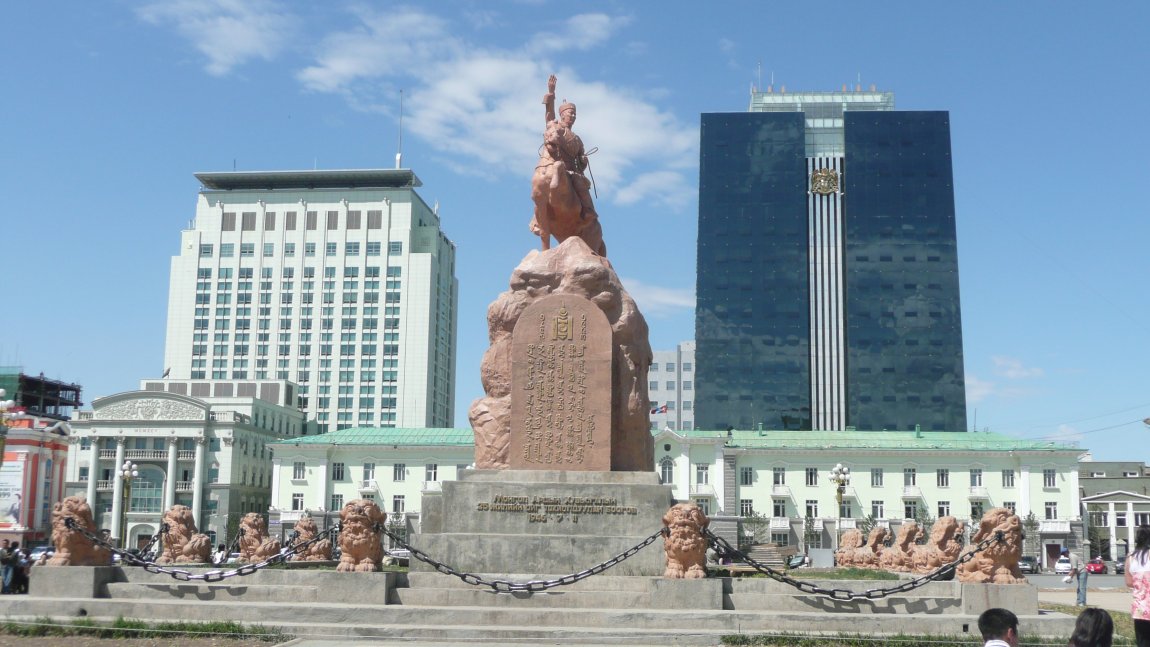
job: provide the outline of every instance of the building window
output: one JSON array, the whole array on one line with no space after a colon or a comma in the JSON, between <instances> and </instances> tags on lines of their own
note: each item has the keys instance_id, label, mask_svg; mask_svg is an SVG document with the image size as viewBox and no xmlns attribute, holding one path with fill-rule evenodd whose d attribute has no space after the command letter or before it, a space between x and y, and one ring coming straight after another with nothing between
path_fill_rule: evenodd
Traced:
<instances>
[{"instance_id":1,"label":"building window","mask_svg":"<svg viewBox=\"0 0 1150 647\"><path fill-rule=\"evenodd\" d=\"M1115 511L1115 523L1116 527L1123 528L1127 527L1127 515L1125 511Z\"/></svg>"},{"instance_id":2,"label":"building window","mask_svg":"<svg viewBox=\"0 0 1150 647\"><path fill-rule=\"evenodd\" d=\"M241 243L240 250L240 257L254 257L254 243Z\"/></svg>"},{"instance_id":3,"label":"building window","mask_svg":"<svg viewBox=\"0 0 1150 647\"><path fill-rule=\"evenodd\" d=\"M849 519L854 517L853 512L853 507L850 501L844 499L839 506L839 514L840 518L845 518Z\"/></svg>"},{"instance_id":4,"label":"building window","mask_svg":"<svg viewBox=\"0 0 1150 647\"><path fill-rule=\"evenodd\" d=\"M300 480L305 478L305 463L301 461L293 462L293 469L292 480Z\"/></svg>"},{"instance_id":5,"label":"building window","mask_svg":"<svg viewBox=\"0 0 1150 647\"><path fill-rule=\"evenodd\" d=\"M670 458L664 458L660 464L660 480L661 484L669 484L673 483L674 463Z\"/></svg>"},{"instance_id":6,"label":"building window","mask_svg":"<svg viewBox=\"0 0 1150 647\"><path fill-rule=\"evenodd\" d=\"M304 493L292 493L292 511L302 511L304 508Z\"/></svg>"},{"instance_id":7,"label":"building window","mask_svg":"<svg viewBox=\"0 0 1150 647\"><path fill-rule=\"evenodd\" d=\"M675 369L675 363L665 363L665 370L673 372Z\"/></svg>"},{"instance_id":8,"label":"building window","mask_svg":"<svg viewBox=\"0 0 1150 647\"><path fill-rule=\"evenodd\" d=\"M970 471L970 487L982 487L983 483L982 474L983 476L983 469L973 468Z\"/></svg>"},{"instance_id":9,"label":"building window","mask_svg":"<svg viewBox=\"0 0 1150 647\"><path fill-rule=\"evenodd\" d=\"M904 500L904 519L916 519L918 512L918 502L914 500Z\"/></svg>"},{"instance_id":10,"label":"building window","mask_svg":"<svg viewBox=\"0 0 1150 647\"><path fill-rule=\"evenodd\" d=\"M368 242L366 245L366 256L381 256L381 242Z\"/></svg>"},{"instance_id":11,"label":"building window","mask_svg":"<svg viewBox=\"0 0 1150 647\"><path fill-rule=\"evenodd\" d=\"M746 517L754 515L753 506L753 501L750 499L740 499L740 515Z\"/></svg>"},{"instance_id":12,"label":"building window","mask_svg":"<svg viewBox=\"0 0 1150 647\"><path fill-rule=\"evenodd\" d=\"M1052 488L1056 487L1056 478L1054 469L1043 469L1043 488Z\"/></svg>"},{"instance_id":13,"label":"building window","mask_svg":"<svg viewBox=\"0 0 1150 647\"><path fill-rule=\"evenodd\" d=\"M682 387L684 391L689 391L693 390L693 382L689 380L682 381Z\"/></svg>"},{"instance_id":14,"label":"building window","mask_svg":"<svg viewBox=\"0 0 1150 647\"><path fill-rule=\"evenodd\" d=\"M398 482L405 481L406 469L406 465L402 463L396 463L393 467L393 480Z\"/></svg>"},{"instance_id":15,"label":"building window","mask_svg":"<svg viewBox=\"0 0 1150 647\"><path fill-rule=\"evenodd\" d=\"M403 252L403 243L400 241L393 241L389 243L388 251L390 256L401 256Z\"/></svg>"},{"instance_id":16,"label":"building window","mask_svg":"<svg viewBox=\"0 0 1150 647\"><path fill-rule=\"evenodd\" d=\"M936 470L936 486L942 488L949 487L949 470L944 468ZM945 516L944 514L939 516Z\"/></svg>"},{"instance_id":17,"label":"building window","mask_svg":"<svg viewBox=\"0 0 1150 647\"><path fill-rule=\"evenodd\" d=\"M1150 525L1150 513L1137 513L1137 511L1134 515L1135 526L1140 527Z\"/></svg>"},{"instance_id":18,"label":"building window","mask_svg":"<svg viewBox=\"0 0 1150 647\"><path fill-rule=\"evenodd\" d=\"M1135 478L1139 477L1139 473L1135 471L1124 471L1123 473L1123 477L1128 478Z\"/></svg>"},{"instance_id":19,"label":"building window","mask_svg":"<svg viewBox=\"0 0 1150 647\"><path fill-rule=\"evenodd\" d=\"M1015 473L1013 469L1003 469L1001 475L1002 473L1002 487L1007 488L1011 488L1015 487Z\"/></svg>"},{"instance_id":20,"label":"building window","mask_svg":"<svg viewBox=\"0 0 1150 647\"><path fill-rule=\"evenodd\" d=\"M772 483L776 486L782 486L786 484L786 471L784 467L773 467L772 472L773 478Z\"/></svg>"},{"instance_id":21,"label":"building window","mask_svg":"<svg viewBox=\"0 0 1150 647\"><path fill-rule=\"evenodd\" d=\"M345 245L345 256L359 256L360 250L360 244L357 242L350 242Z\"/></svg>"},{"instance_id":22,"label":"building window","mask_svg":"<svg viewBox=\"0 0 1150 647\"><path fill-rule=\"evenodd\" d=\"M972 520L980 520L984 513L984 507L982 502L972 502L971 507L971 516Z\"/></svg>"},{"instance_id":23,"label":"building window","mask_svg":"<svg viewBox=\"0 0 1150 647\"><path fill-rule=\"evenodd\" d=\"M740 485L747 486L753 485L754 479L754 468L750 467L740 467Z\"/></svg>"},{"instance_id":24,"label":"building window","mask_svg":"<svg viewBox=\"0 0 1150 647\"><path fill-rule=\"evenodd\" d=\"M1016 514L1016 503L1013 501L1005 501L1004 501L1001 506L1007 508L1012 514Z\"/></svg>"},{"instance_id":25,"label":"building window","mask_svg":"<svg viewBox=\"0 0 1150 647\"><path fill-rule=\"evenodd\" d=\"M884 507L884 502L877 500L872 500L871 507L871 516L876 519L880 519L884 518L885 514Z\"/></svg>"},{"instance_id":26,"label":"building window","mask_svg":"<svg viewBox=\"0 0 1150 647\"><path fill-rule=\"evenodd\" d=\"M342 462L337 462L332 464L332 481L343 481L345 478L345 464Z\"/></svg>"},{"instance_id":27,"label":"building window","mask_svg":"<svg viewBox=\"0 0 1150 647\"><path fill-rule=\"evenodd\" d=\"M709 483L709 464L696 464L696 483L699 485L705 485Z\"/></svg>"},{"instance_id":28,"label":"building window","mask_svg":"<svg viewBox=\"0 0 1150 647\"><path fill-rule=\"evenodd\" d=\"M772 499L772 516L780 518L787 517L786 504L786 499Z\"/></svg>"},{"instance_id":29,"label":"building window","mask_svg":"<svg viewBox=\"0 0 1150 647\"><path fill-rule=\"evenodd\" d=\"M884 479L884 473L882 468L871 468L870 473L871 476L870 481L872 487L883 487Z\"/></svg>"},{"instance_id":30,"label":"building window","mask_svg":"<svg viewBox=\"0 0 1150 647\"><path fill-rule=\"evenodd\" d=\"M79 468L78 480L82 482L86 482L89 480L90 468L86 466Z\"/></svg>"},{"instance_id":31,"label":"building window","mask_svg":"<svg viewBox=\"0 0 1150 647\"><path fill-rule=\"evenodd\" d=\"M818 472L817 468L809 467L805 469L805 482L807 486L818 486Z\"/></svg>"},{"instance_id":32,"label":"building window","mask_svg":"<svg viewBox=\"0 0 1150 647\"><path fill-rule=\"evenodd\" d=\"M263 257L267 258L274 257L274 243L264 243L262 253Z\"/></svg>"},{"instance_id":33,"label":"building window","mask_svg":"<svg viewBox=\"0 0 1150 647\"><path fill-rule=\"evenodd\" d=\"M330 504L330 510L337 511L341 510L344 504L344 498L342 494L332 494Z\"/></svg>"},{"instance_id":34,"label":"building window","mask_svg":"<svg viewBox=\"0 0 1150 647\"><path fill-rule=\"evenodd\" d=\"M425 464L425 481L432 482L438 481L438 468L437 464Z\"/></svg>"},{"instance_id":35,"label":"building window","mask_svg":"<svg viewBox=\"0 0 1150 647\"><path fill-rule=\"evenodd\" d=\"M325 256L330 257L335 257L337 254L337 243L331 242L325 244Z\"/></svg>"},{"instance_id":36,"label":"building window","mask_svg":"<svg viewBox=\"0 0 1150 647\"><path fill-rule=\"evenodd\" d=\"M805 516L811 518L818 518L818 500L805 500Z\"/></svg>"},{"instance_id":37,"label":"building window","mask_svg":"<svg viewBox=\"0 0 1150 647\"><path fill-rule=\"evenodd\" d=\"M939 501L937 505L937 516L940 518L946 516L950 516L950 501Z\"/></svg>"},{"instance_id":38,"label":"building window","mask_svg":"<svg viewBox=\"0 0 1150 647\"><path fill-rule=\"evenodd\" d=\"M375 464L372 462L365 462L363 465L363 481L369 481L374 480L375 476L374 477Z\"/></svg>"},{"instance_id":39,"label":"building window","mask_svg":"<svg viewBox=\"0 0 1150 647\"><path fill-rule=\"evenodd\" d=\"M917 475L916 468L904 468L904 487L916 486L916 481ZM912 517L906 517L909 518L914 518Z\"/></svg>"},{"instance_id":40,"label":"building window","mask_svg":"<svg viewBox=\"0 0 1150 647\"><path fill-rule=\"evenodd\" d=\"M704 498L699 498L695 500L696 505L702 510L703 514L708 515L710 514L709 509L709 500Z\"/></svg>"},{"instance_id":41,"label":"building window","mask_svg":"<svg viewBox=\"0 0 1150 647\"><path fill-rule=\"evenodd\" d=\"M779 546L787 546L789 543L790 533L778 532L771 532L771 542Z\"/></svg>"},{"instance_id":42,"label":"building window","mask_svg":"<svg viewBox=\"0 0 1150 647\"><path fill-rule=\"evenodd\" d=\"M392 503L392 513L401 513L405 512L405 495L394 495Z\"/></svg>"},{"instance_id":43,"label":"building window","mask_svg":"<svg viewBox=\"0 0 1150 647\"><path fill-rule=\"evenodd\" d=\"M211 257L213 254L213 250L214 248L212 244L200 244L200 257Z\"/></svg>"}]
</instances>

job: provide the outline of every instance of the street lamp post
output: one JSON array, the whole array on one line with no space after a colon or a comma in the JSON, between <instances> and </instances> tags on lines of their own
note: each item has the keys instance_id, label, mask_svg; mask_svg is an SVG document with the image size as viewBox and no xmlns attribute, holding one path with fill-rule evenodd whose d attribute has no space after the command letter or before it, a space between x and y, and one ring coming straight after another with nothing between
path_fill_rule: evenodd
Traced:
<instances>
[{"instance_id":1,"label":"street lamp post","mask_svg":"<svg viewBox=\"0 0 1150 647\"><path fill-rule=\"evenodd\" d=\"M123 482L121 508L120 538L120 548L125 550L128 538L127 520L131 497L131 488L132 480L139 476L138 465L130 461L125 461L119 471L119 475Z\"/></svg>"},{"instance_id":2,"label":"street lamp post","mask_svg":"<svg viewBox=\"0 0 1150 647\"><path fill-rule=\"evenodd\" d=\"M839 463L830 471L830 480L835 486L837 510L837 519L834 547L837 551L839 544L839 537L841 533L842 509L842 502L846 489L850 482L850 469Z\"/></svg>"}]
</instances>

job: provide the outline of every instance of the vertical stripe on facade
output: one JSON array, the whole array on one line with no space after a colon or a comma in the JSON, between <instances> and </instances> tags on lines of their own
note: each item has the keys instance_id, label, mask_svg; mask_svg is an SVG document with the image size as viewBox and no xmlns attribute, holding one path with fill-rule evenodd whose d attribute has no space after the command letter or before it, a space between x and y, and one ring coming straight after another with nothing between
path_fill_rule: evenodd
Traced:
<instances>
[{"instance_id":1,"label":"vertical stripe on facade","mask_svg":"<svg viewBox=\"0 0 1150 647\"><path fill-rule=\"evenodd\" d=\"M845 428L845 380L843 266L844 257L842 188L843 157L815 157L807 159L808 179L818 169L831 169L839 176L837 191L825 195L808 190L808 223L809 239L810 346L812 430L836 430Z\"/></svg>"}]
</instances>

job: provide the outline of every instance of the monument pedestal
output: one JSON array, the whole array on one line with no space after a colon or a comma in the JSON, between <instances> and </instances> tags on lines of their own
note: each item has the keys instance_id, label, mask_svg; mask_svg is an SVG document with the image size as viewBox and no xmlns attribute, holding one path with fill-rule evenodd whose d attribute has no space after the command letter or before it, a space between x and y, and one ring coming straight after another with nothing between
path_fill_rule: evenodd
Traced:
<instances>
[{"instance_id":1,"label":"monument pedestal","mask_svg":"<svg viewBox=\"0 0 1150 647\"><path fill-rule=\"evenodd\" d=\"M442 492L424 493L421 508L421 532L411 538L411 544L437 560L463 572L488 574L565 575L591 568L631 548L662 528L662 516L674 502L671 487L660 483L654 472L594 472L543 470L464 470L456 481L443 482ZM609 575L662 576L666 563L661 539L611 569ZM435 570L428 565L412 559L411 571Z\"/></svg>"}]
</instances>

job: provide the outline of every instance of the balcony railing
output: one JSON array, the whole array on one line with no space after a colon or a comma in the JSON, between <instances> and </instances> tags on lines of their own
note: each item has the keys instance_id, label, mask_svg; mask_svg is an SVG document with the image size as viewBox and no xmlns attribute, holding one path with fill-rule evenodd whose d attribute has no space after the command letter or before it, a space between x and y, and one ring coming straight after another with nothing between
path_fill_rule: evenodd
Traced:
<instances>
[{"instance_id":1,"label":"balcony railing","mask_svg":"<svg viewBox=\"0 0 1150 647\"><path fill-rule=\"evenodd\" d=\"M116 455L116 449L101 449L98 453L98 458L103 459L115 459Z\"/></svg>"},{"instance_id":2,"label":"balcony railing","mask_svg":"<svg viewBox=\"0 0 1150 647\"><path fill-rule=\"evenodd\" d=\"M857 520L853 518L841 518L839 522L840 529L846 530L849 529L855 529L857 526L856 522Z\"/></svg>"},{"instance_id":3,"label":"balcony railing","mask_svg":"<svg viewBox=\"0 0 1150 647\"><path fill-rule=\"evenodd\" d=\"M97 480L97 491L112 491L114 488L114 480Z\"/></svg>"},{"instance_id":4,"label":"balcony railing","mask_svg":"<svg viewBox=\"0 0 1150 647\"><path fill-rule=\"evenodd\" d=\"M1039 526L1039 533L1062 534L1070 533L1070 520L1041 520Z\"/></svg>"},{"instance_id":5,"label":"balcony railing","mask_svg":"<svg viewBox=\"0 0 1150 647\"><path fill-rule=\"evenodd\" d=\"M195 458L195 450L179 450L177 453L177 459L181 461L193 461Z\"/></svg>"},{"instance_id":6,"label":"balcony railing","mask_svg":"<svg viewBox=\"0 0 1150 647\"><path fill-rule=\"evenodd\" d=\"M175 486L176 492L189 492L193 491L194 483L193 481L177 481Z\"/></svg>"},{"instance_id":7,"label":"balcony railing","mask_svg":"<svg viewBox=\"0 0 1150 647\"><path fill-rule=\"evenodd\" d=\"M713 486L709 484L695 484L691 489L691 496L706 497L715 497L715 490Z\"/></svg>"},{"instance_id":8,"label":"balcony railing","mask_svg":"<svg viewBox=\"0 0 1150 647\"><path fill-rule=\"evenodd\" d=\"M379 491L377 481L373 479L369 479L360 481L358 490L362 494L374 493Z\"/></svg>"},{"instance_id":9,"label":"balcony railing","mask_svg":"<svg viewBox=\"0 0 1150 647\"><path fill-rule=\"evenodd\" d=\"M988 499L989 497L987 488L982 486L971 486L969 489L969 499L973 500L980 499Z\"/></svg>"},{"instance_id":10,"label":"balcony railing","mask_svg":"<svg viewBox=\"0 0 1150 647\"><path fill-rule=\"evenodd\" d=\"M167 450L147 449L132 449L125 451L125 458L136 460L167 460Z\"/></svg>"},{"instance_id":11,"label":"balcony railing","mask_svg":"<svg viewBox=\"0 0 1150 647\"><path fill-rule=\"evenodd\" d=\"M791 520L787 517L772 517L770 521L770 530L789 530L791 526Z\"/></svg>"},{"instance_id":12,"label":"balcony railing","mask_svg":"<svg viewBox=\"0 0 1150 647\"><path fill-rule=\"evenodd\" d=\"M442 482L438 481L423 481L422 486L422 492L442 492Z\"/></svg>"},{"instance_id":13,"label":"balcony railing","mask_svg":"<svg viewBox=\"0 0 1150 647\"><path fill-rule=\"evenodd\" d=\"M908 485L903 487L902 499L922 499L923 497L921 488L918 486L912 485Z\"/></svg>"},{"instance_id":14,"label":"balcony railing","mask_svg":"<svg viewBox=\"0 0 1150 647\"><path fill-rule=\"evenodd\" d=\"M779 497L791 497L792 493L790 487L786 485L772 485L772 496Z\"/></svg>"}]
</instances>

